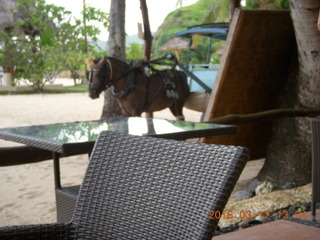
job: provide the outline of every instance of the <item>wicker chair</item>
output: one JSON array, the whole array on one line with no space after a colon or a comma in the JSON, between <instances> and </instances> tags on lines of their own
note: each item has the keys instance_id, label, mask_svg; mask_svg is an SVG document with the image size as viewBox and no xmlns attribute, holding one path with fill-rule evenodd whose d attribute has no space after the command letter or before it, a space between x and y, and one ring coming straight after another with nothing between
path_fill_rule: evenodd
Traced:
<instances>
[{"instance_id":1,"label":"wicker chair","mask_svg":"<svg viewBox=\"0 0 320 240\"><path fill-rule=\"evenodd\" d=\"M103 132L97 141L80 191L72 221L68 223L61 223L0 227L0 239L211 239L219 219L209 219L209 211L222 211L247 161L249 152L246 148L233 146L211 145L155 138L131 136L113 132Z\"/></svg>"}]
</instances>

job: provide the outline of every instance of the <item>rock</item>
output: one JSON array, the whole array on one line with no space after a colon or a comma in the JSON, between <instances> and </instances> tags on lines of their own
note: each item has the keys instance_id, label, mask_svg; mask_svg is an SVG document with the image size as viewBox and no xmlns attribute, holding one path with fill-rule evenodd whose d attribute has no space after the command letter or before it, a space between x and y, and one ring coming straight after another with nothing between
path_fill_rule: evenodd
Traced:
<instances>
[{"instance_id":1,"label":"rock","mask_svg":"<svg viewBox=\"0 0 320 240\"><path fill-rule=\"evenodd\" d=\"M246 222L248 221L244 221L239 223L239 227L240 229L249 227L250 225Z\"/></svg>"},{"instance_id":2,"label":"rock","mask_svg":"<svg viewBox=\"0 0 320 240\"><path fill-rule=\"evenodd\" d=\"M250 183L249 188L248 186L248 191L253 192L251 193L255 194L255 189L256 189L258 185L262 184L263 182L255 178L256 179L253 179Z\"/></svg>"},{"instance_id":3,"label":"rock","mask_svg":"<svg viewBox=\"0 0 320 240\"><path fill-rule=\"evenodd\" d=\"M245 209L252 212L251 217L254 218L258 217L261 211L267 211L271 213L277 212L286 209L286 211L289 211L289 207L297 203L301 204L302 203L311 202L311 197L310 193L312 188L311 182L310 184L292 189L275 191L261 196L255 196L249 199L242 200L238 201L229 202L225 207L225 211L230 211L236 216ZM219 226L223 228L224 227L229 226L237 222L241 222L242 218L234 217L230 219L221 218L219 222ZM297 209L293 208L294 214Z\"/></svg>"},{"instance_id":4,"label":"rock","mask_svg":"<svg viewBox=\"0 0 320 240\"><path fill-rule=\"evenodd\" d=\"M275 212L276 213L273 213L270 217L271 220L277 220L279 217L279 213Z\"/></svg>"},{"instance_id":5,"label":"rock","mask_svg":"<svg viewBox=\"0 0 320 240\"><path fill-rule=\"evenodd\" d=\"M247 220L248 224L252 225L250 226L260 224L263 222L259 220L252 218L254 219L249 219Z\"/></svg>"},{"instance_id":6,"label":"rock","mask_svg":"<svg viewBox=\"0 0 320 240\"><path fill-rule=\"evenodd\" d=\"M238 201L251 198L252 196L253 198L253 193L249 191L245 190L238 190L240 191L236 191L234 194L235 197L237 201Z\"/></svg>"},{"instance_id":7,"label":"rock","mask_svg":"<svg viewBox=\"0 0 320 240\"><path fill-rule=\"evenodd\" d=\"M277 188L270 182L264 181L264 182L256 187L255 192L256 196L260 196L271 192Z\"/></svg>"},{"instance_id":8,"label":"rock","mask_svg":"<svg viewBox=\"0 0 320 240\"><path fill-rule=\"evenodd\" d=\"M295 183L287 183L282 186L281 187L282 191L283 190L291 189L296 187Z\"/></svg>"},{"instance_id":9,"label":"rock","mask_svg":"<svg viewBox=\"0 0 320 240\"><path fill-rule=\"evenodd\" d=\"M249 219L240 223L239 226L239 228L245 228L260 224L262 224L262 221L252 218L253 219Z\"/></svg>"},{"instance_id":10,"label":"rock","mask_svg":"<svg viewBox=\"0 0 320 240\"><path fill-rule=\"evenodd\" d=\"M232 227L236 229L240 228L239 227L239 223L237 222L233 224L232 223Z\"/></svg>"},{"instance_id":11,"label":"rock","mask_svg":"<svg viewBox=\"0 0 320 240\"><path fill-rule=\"evenodd\" d=\"M293 206L290 206L288 210L290 215L293 215L294 214L296 210L296 206L292 205Z\"/></svg>"}]
</instances>

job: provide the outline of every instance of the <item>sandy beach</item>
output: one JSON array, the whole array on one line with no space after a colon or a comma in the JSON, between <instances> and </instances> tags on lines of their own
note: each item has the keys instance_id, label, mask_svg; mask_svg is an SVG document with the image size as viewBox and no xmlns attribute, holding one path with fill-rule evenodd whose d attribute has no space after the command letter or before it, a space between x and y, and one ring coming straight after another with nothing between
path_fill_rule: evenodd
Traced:
<instances>
[{"instance_id":1,"label":"sandy beach","mask_svg":"<svg viewBox=\"0 0 320 240\"><path fill-rule=\"evenodd\" d=\"M0 185L0 226L12 225L56 222L56 215L55 198L53 176L53 165L51 160L38 163L28 164L16 166L4 167L0 167L1 184ZM71 93L69 94L42 94L20 95L4 95L0 96L0 128L54 123L61 122L68 122L100 119L103 103L102 97L96 100L91 100L86 93ZM71 185L80 184L88 162L88 155L79 155L61 159L61 166L62 184L66 186ZM263 163L263 160L256 160L248 163L235 189L240 189L256 176ZM184 114L187 121L199 121L202 114L184 108ZM168 109L154 114L154 118L171 119L175 119ZM0 140L0 147L5 147L19 145L16 143Z\"/></svg>"}]
</instances>

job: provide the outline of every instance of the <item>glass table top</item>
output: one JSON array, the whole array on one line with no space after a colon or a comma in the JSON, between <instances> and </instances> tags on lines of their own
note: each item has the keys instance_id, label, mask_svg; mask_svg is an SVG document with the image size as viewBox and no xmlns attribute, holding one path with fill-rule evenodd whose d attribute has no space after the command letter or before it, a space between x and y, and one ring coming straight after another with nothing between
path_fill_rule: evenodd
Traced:
<instances>
[{"instance_id":1,"label":"glass table top","mask_svg":"<svg viewBox=\"0 0 320 240\"><path fill-rule=\"evenodd\" d=\"M28 143L39 140L47 142L49 144L51 142L59 145L74 144L79 143L94 142L101 131L115 131L133 135L146 136L144 135L176 139L182 139L207 136L218 135L222 134L235 133L237 127L230 125L224 125L204 123L197 123L182 121L156 119L137 117L130 117L128 118L123 118L110 120L90 121L52 124L10 128L0 129L0 138L26 144L33 145Z\"/></svg>"}]
</instances>

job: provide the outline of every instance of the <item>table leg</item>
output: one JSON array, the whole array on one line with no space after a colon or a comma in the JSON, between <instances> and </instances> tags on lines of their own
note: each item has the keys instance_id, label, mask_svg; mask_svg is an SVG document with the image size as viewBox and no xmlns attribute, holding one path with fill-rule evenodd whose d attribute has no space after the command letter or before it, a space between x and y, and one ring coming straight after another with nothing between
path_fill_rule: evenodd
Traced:
<instances>
[{"instance_id":1,"label":"table leg","mask_svg":"<svg viewBox=\"0 0 320 240\"><path fill-rule=\"evenodd\" d=\"M316 219L316 206L317 202L320 202L320 120L317 118L311 120L312 140L312 205L311 203L312 220L315 221Z\"/></svg>"},{"instance_id":2,"label":"table leg","mask_svg":"<svg viewBox=\"0 0 320 240\"><path fill-rule=\"evenodd\" d=\"M80 187L79 185L75 186L63 187L63 189L61 185L60 166L60 157L62 157L65 155L54 152L53 151L54 171L54 176L55 188L56 198L57 220L59 222L67 222L71 220L73 215ZM88 153L89 157L90 157L92 150L92 148Z\"/></svg>"},{"instance_id":3,"label":"table leg","mask_svg":"<svg viewBox=\"0 0 320 240\"><path fill-rule=\"evenodd\" d=\"M54 171L54 176L55 188L57 189L61 189L60 171L60 158L59 153L55 152L53 152Z\"/></svg>"}]
</instances>

